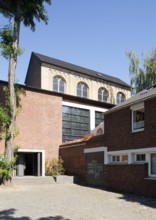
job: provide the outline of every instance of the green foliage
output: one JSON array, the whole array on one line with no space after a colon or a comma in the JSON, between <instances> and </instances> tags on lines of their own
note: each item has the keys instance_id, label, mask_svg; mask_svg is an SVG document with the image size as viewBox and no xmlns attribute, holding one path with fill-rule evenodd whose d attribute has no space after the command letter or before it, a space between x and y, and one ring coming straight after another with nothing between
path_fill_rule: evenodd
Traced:
<instances>
[{"instance_id":1,"label":"green foliage","mask_svg":"<svg viewBox=\"0 0 156 220\"><path fill-rule=\"evenodd\" d=\"M12 176L15 169L16 169L16 164L15 166L17 158L18 157L14 157L12 161L9 161L5 159L3 155L0 155L0 184L5 184L5 182L10 181L12 180Z\"/></svg>"},{"instance_id":2,"label":"green foliage","mask_svg":"<svg viewBox=\"0 0 156 220\"><path fill-rule=\"evenodd\" d=\"M11 24L9 25L3 26L5 27L1 29L0 34L0 43L1 53L3 57L4 55L4 58L9 59L12 53L13 54L20 55L22 54L24 50L23 49L18 47L16 50L13 47L14 38L13 37L13 29Z\"/></svg>"},{"instance_id":3,"label":"green foliage","mask_svg":"<svg viewBox=\"0 0 156 220\"><path fill-rule=\"evenodd\" d=\"M9 134L7 133L7 129L11 122L11 117L12 107L10 99L9 91L8 87L5 87L4 91L5 93L5 103L4 105L0 105L0 134L1 134L0 138L4 137L5 140L7 138ZM16 95L17 105L18 106L16 110L16 111L18 114L21 108L21 104L20 100L21 102L20 96L21 94L25 94L24 90L18 86L15 86L15 91ZM15 137L17 133L18 135L18 130L16 129L15 128L15 133L14 135ZM5 131L5 135L1 135L4 133Z\"/></svg>"},{"instance_id":4,"label":"green foliage","mask_svg":"<svg viewBox=\"0 0 156 220\"><path fill-rule=\"evenodd\" d=\"M44 6L44 3L48 3L46 4L51 5L51 0L37 0L39 1L34 0L28 1L29 0L15 1L11 0L3 1L5 0L0 0L0 13L2 13L4 17L11 19L14 18L19 19L26 27L30 27L34 32L35 28L36 24L35 25L35 20L39 21L37 22L44 21L47 25L48 19L47 13ZM17 10L20 10L20 15L17 16Z\"/></svg>"},{"instance_id":5,"label":"green foliage","mask_svg":"<svg viewBox=\"0 0 156 220\"><path fill-rule=\"evenodd\" d=\"M3 56L7 59L11 58L10 57L10 55L13 51L12 44L13 46L13 31L11 26L9 25L5 26L0 32L0 39L1 37L0 47L2 50L2 52L1 52Z\"/></svg>"},{"instance_id":6,"label":"green foliage","mask_svg":"<svg viewBox=\"0 0 156 220\"><path fill-rule=\"evenodd\" d=\"M133 50L128 50L127 52L126 50L126 55L127 55L130 61L129 70L131 79L130 83L132 92L137 93L140 91L153 85L156 84L156 50L152 50L149 54L142 54L142 62L140 62L138 57L135 52L131 51Z\"/></svg>"},{"instance_id":7,"label":"green foliage","mask_svg":"<svg viewBox=\"0 0 156 220\"><path fill-rule=\"evenodd\" d=\"M45 168L45 172L47 176L52 176L63 175L65 171L65 170L63 166L63 161L60 157L59 159L54 159L46 161Z\"/></svg>"}]
</instances>

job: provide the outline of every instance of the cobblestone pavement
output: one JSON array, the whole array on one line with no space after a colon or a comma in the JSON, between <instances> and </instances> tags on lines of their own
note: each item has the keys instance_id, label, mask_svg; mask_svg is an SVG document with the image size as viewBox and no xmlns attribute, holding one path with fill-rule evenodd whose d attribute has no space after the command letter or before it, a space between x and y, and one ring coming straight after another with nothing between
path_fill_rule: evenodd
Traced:
<instances>
[{"instance_id":1,"label":"cobblestone pavement","mask_svg":"<svg viewBox=\"0 0 156 220\"><path fill-rule=\"evenodd\" d=\"M156 200L132 195L116 193L109 192L104 190L86 187L73 184L45 184L36 186L32 185L18 185L10 187L0 187L0 220L55 220L53 219L60 220L156 220Z\"/></svg>"}]
</instances>

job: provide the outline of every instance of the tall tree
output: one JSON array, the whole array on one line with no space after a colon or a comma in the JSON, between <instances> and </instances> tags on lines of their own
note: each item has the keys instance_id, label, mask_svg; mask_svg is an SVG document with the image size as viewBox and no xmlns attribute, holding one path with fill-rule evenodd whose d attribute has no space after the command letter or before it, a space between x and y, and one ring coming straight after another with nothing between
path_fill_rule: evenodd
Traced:
<instances>
[{"instance_id":1,"label":"tall tree","mask_svg":"<svg viewBox=\"0 0 156 220\"><path fill-rule=\"evenodd\" d=\"M26 27L30 27L30 29L34 32L36 24L35 21L44 21L47 25L48 19L47 14L45 8L44 3L51 4L51 0L30 0L32 1L24 0L0 0L0 13L10 21L12 22L12 26L6 27L2 30L0 35L1 37L1 42L2 54L4 57L9 59L8 76L9 96L10 108L11 106L10 116L11 120L7 128L7 135L5 143L5 158L9 161L11 161L13 157L13 146L15 129L16 113L16 108L17 108L16 104L15 83L16 69L17 61L17 57L20 52L19 43L20 29L21 21Z\"/></svg>"},{"instance_id":2,"label":"tall tree","mask_svg":"<svg viewBox=\"0 0 156 220\"><path fill-rule=\"evenodd\" d=\"M130 79L131 89L133 93L137 93L140 91L153 85L156 84L156 50L152 50L150 53L146 54L142 54L143 59L142 64L136 54L136 53L131 50L127 50L129 51L126 51L126 55L127 55L130 61L129 69L130 75Z\"/></svg>"}]
</instances>

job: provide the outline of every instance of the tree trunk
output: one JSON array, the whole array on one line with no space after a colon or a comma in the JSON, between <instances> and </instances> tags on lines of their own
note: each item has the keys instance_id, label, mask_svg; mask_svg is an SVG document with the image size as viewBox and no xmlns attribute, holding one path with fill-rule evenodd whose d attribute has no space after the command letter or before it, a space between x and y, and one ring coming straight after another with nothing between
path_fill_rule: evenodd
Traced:
<instances>
[{"instance_id":1,"label":"tree trunk","mask_svg":"<svg viewBox=\"0 0 156 220\"><path fill-rule=\"evenodd\" d=\"M16 68L17 60L17 51L19 43L20 22L20 5L19 0L17 0L16 3L16 12L14 20L13 39L12 52L10 55L9 65L8 74L8 81L9 91L9 95L10 101L9 99L11 109L10 113L11 119L10 123L8 127L6 136L5 145L5 158L9 161L11 161L13 158L13 150L14 140L15 130L16 112L16 107L17 109L16 102L15 83Z\"/></svg>"}]
</instances>

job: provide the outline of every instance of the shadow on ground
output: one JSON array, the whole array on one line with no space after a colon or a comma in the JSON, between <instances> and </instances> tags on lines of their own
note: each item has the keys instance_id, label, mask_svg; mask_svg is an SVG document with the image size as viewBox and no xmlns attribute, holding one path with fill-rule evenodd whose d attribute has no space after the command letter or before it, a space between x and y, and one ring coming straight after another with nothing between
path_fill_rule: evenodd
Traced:
<instances>
[{"instance_id":1,"label":"shadow on ground","mask_svg":"<svg viewBox=\"0 0 156 220\"><path fill-rule=\"evenodd\" d=\"M148 197L134 194L128 193L126 193L110 190L103 187L92 186L80 184L77 184L77 185L89 188L93 188L98 190L107 191L107 192L120 194L118 197L118 199L120 199L124 200L128 202L134 202L139 204L142 205L152 208L156 208L156 198Z\"/></svg>"},{"instance_id":2,"label":"shadow on ground","mask_svg":"<svg viewBox=\"0 0 156 220\"><path fill-rule=\"evenodd\" d=\"M122 194L122 196L118 198L120 199L127 200L125 201L139 203L141 205L147 206L151 208L156 208L156 198L153 198L142 196L131 194Z\"/></svg>"},{"instance_id":3,"label":"shadow on ground","mask_svg":"<svg viewBox=\"0 0 156 220\"><path fill-rule=\"evenodd\" d=\"M0 220L32 220L32 218L26 216L16 217L13 216L17 210L15 209L10 209L6 210L0 211ZM50 216L48 217L42 217L38 219L35 220L69 220L71 219L67 219L61 216Z\"/></svg>"}]
</instances>

